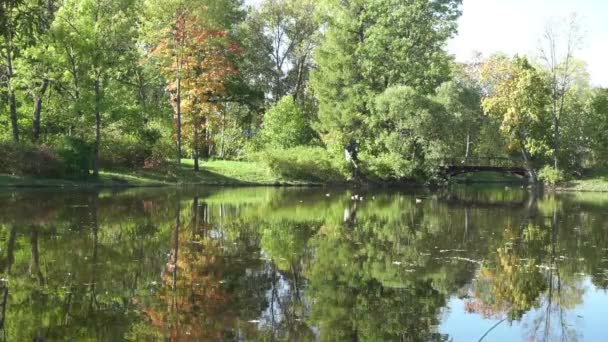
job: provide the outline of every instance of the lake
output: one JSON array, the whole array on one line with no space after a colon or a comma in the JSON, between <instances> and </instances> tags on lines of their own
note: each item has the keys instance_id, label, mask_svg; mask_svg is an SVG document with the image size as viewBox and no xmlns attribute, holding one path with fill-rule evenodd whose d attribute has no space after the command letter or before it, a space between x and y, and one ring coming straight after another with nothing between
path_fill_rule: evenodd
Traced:
<instances>
[{"instance_id":1,"label":"lake","mask_svg":"<svg viewBox=\"0 0 608 342\"><path fill-rule=\"evenodd\" d=\"M77 341L158 341L255 341L259 340L304 341L600 341L608 339L608 194L540 194L518 187L458 187L434 192L422 190L357 190L290 188L230 188L146 189L87 191L0 191L0 339L8 341L54 340Z\"/></svg>"}]
</instances>

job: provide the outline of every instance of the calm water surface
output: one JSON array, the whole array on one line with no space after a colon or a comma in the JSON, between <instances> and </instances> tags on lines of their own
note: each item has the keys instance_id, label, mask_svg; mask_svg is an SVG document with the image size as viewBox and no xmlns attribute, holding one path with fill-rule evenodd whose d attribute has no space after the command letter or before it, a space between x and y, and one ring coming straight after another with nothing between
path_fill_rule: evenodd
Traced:
<instances>
[{"instance_id":1,"label":"calm water surface","mask_svg":"<svg viewBox=\"0 0 608 342\"><path fill-rule=\"evenodd\" d=\"M167 189L88 192L15 191L0 193L0 339L11 341L53 340L78 341L216 341L220 340L346 341L608 341L608 195L534 195L521 188L488 189L459 188L437 192L385 192L314 189L236 188ZM351 199L354 194L363 196L362 202Z\"/></svg>"}]
</instances>

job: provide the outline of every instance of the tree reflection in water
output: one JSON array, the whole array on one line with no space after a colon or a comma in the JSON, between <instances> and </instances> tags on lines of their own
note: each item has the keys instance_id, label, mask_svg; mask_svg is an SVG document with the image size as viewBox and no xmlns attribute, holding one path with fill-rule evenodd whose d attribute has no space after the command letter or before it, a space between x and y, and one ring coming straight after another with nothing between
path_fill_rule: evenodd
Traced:
<instances>
[{"instance_id":1,"label":"tree reflection in water","mask_svg":"<svg viewBox=\"0 0 608 342\"><path fill-rule=\"evenodd\" d=\"M476 322L488 319L518 331L520 338L539 341L579 339L587 331L574 311L585 307L585 294L607 288L608 235L605 224L605 203L593 197L536 196L523 190L483 190L459 189L438 193L412 194L381 192L363 194L364 201L354 200L350 191L337 192L328 198L318 189L210 189L64 193L42 192L20 192L0 194L0 326L3 340L13 341L37 339L98 340L364 340L450 340L450 334L441 327L449 314ZM465 302L465 312L447 311L448 302L454 298Z\"/></svg>"}]
</instances>

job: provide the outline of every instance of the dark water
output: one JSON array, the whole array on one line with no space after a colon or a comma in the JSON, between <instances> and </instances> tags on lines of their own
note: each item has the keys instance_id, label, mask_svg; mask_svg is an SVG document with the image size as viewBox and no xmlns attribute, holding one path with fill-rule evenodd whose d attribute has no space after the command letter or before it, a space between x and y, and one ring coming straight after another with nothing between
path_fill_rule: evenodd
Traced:
<instances>
[{"instance_id":1,"label":"dark water","mask_svg":"<svg viewBox=\"0 0 608 342\"><path fill-rule=\"evenodd\" d=\"M355 192L343 190L250 188L244 189L204 189L183 190L134 190L123 192L0 192L0 338L9 341L55 340L78 341L159 341L239 340L322 341L492 341L607 341L608 337L608 195L537 196L518 188L493 190L455 189L436 193L388 192L358 192L364 201L352 201Z\"/></svg>"}]
</instances>

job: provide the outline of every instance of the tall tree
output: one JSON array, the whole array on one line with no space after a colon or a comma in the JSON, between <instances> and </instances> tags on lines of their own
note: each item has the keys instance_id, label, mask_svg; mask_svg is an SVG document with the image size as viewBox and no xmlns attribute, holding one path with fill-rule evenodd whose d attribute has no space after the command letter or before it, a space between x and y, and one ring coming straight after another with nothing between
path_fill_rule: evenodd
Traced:
<instances>
[{"instance_id":1,"label":"tall tree","mask_svg":"<svg viewBox=\"0 0 608 342\"><path fill-rule=\"evenodd\" d=\"M23 50L34 43L36 35L41 30L41 9L44 9L46 4L41 0L5 0L0 3L0 31L1 39L0 54L2 54L4 64L3 69L0 73L4 81L0 83L6 87L9 110L9 114L13 139L18 142L20 137L18 118L17 88L15 82L15 63L17 59L21 54Z\"/></svg>"},{"instance_id":2,"label":"tall tree","mask_svg":"<svg viewBox=\"0 0 608 342\"><path fill-rule=\"evenodd\" d=\"M326 143L340 150L345 146L357 146L363 151L377 136L390 129L391 125L377 127L381 131L367 129L366 120L373 115L374 97L390 87L406 86L425 94L431 93L438 86L450 77L450 58L444 50L445 41L456 32L456 20L460 14L460 0L444 0L438 1L416 0L405 2L398 0L355 0L349 1L325 0L319 8L327 24L323 41L316 52L316 61L318 68L312 75L314 90L319 102L319 123L318 128Z\"/></svg>"},{"instance_id":3,"label":"tall tree","mask_svg":"<svg viewBox=\"0 0 608 342\"><path fill-rule=\"evenodd\" d=\"M473 142L479 131L483 121L483 114L481 108L481 97L480 90L473 85L468 83L462 78L458 78L453 81L447 82L441 85L437 90L435 100L443 105L448 113L452 116L450 121L456 125L452 127L453 131L451 135L453 139L452 148L458 149L454 155L462 155L465 159L470 157L472 148Z\"/></svg>"},{"instance_id":4,"label":"tall tree","mask_svg":"<svg viewBox=\"0 0 608 342\"><path fill-rule=\"evenodd\" d=\"M210 29L196 22L196 18L186 17L186 31L190 38L185 46L183 72L184 113L186 117L186 127L185 137L190 140L194 156L194 170L199 171L199 155L202 150L207 158L212 153L211 129L218 125L218 121L222 120L223 106L222 100L227 96L227 84L229 80L237 71L230 59L231 55L237 52L237 46L226 39L227 32Z\"/></svg>"},{"instance_id":5,"label":"tall tree","mask_svg":"<svg viewBox=\"0 0 608 342\"><path fill-rule=\"evenodd\" d=\"M24 49L23 56L17 64L20 82L33 103L32 116L32 125L31 134L33 142L38 142L41 134L41 120L43 109L43 100L54 78L52 65L53 63L52 59L57 56L52 52L53 40L50 31L58 7L56 1L48 0L43 4L41 2L37 14L38 29L35 38L35 44Z\"/></svg>"},{"instance_id":6,"label":"tall tree","mask_svg":"<svg viewBox=\"0 0 608 342\"><path fill-rule=\"evenodd\" d=\"M109 110L113 105L104 98L105 91L110 83L119 79L121 74L136 61L137 55L135 51L138 23L138 17L137 13L139 2L135 0L66 0L58 13L55 28L58 39L67 41L65 53L67 54L66 59L71 61L75 68L73 76L76 82L77 77L81 78L82 83L78 84L75 91L79 94L85 93L91 105L87 109L93 112L95 117L94 170L94 175L99 175L99 158L102 130L102 116L104 110Z\"/></svg>"},{"instance_id":7,"label":"tall tree","mask_svg":"<svg viewBox=\"0 0 608 342\"><path fill-rule=\"evenodd\" d=\"M212 40L210 36L227 36L233 25L242 20L241 0L214 0L203 4L180 0L165 1L149 0L147 4L147 8L151 33L149 39L154 46L152 55L157 58L165 75L167 85L166 89L171 96L171 102L174 109L174 115L176 130L177 154L177 164L180 168L182 155L183 104L182 103L184 94L182 87L183 79L188 71L190 78L194 75L200 76L207 71L197 70L193 73L195 66L201 67L206 55L203 51L204 47L197 50L196 44L201 43L205 46ZM188 61L192 62L189 71L184 70Z\"/></svg>"},{"instance_id":8,"label":"tall tree","mask_svg":"<svg viewBox=\"0 0 608 342\"><path fill-rule=\"evenodd\" d=\"M550 151L550 138L548 138L550 127L547 110L550 99L550 90L541 72L533 67L526 58L516 57L512 59L501 56L497 56L486 61L482 67L482 77L489 84L488 95L482 100L482 105L485 112L501 120L501 130L510 143L513 150L518 148L531 174L532 181L536 180L535 168L530 157L537 156L546 156Z\"/></svg>"},{"instance_id":9,"label":"tall tree","mask_svg":"<svg viewBox=\"0 0 608 342\"><path fill-rule=\"evenodd\" d=\"M575 59L576 52L582 47L583 37L576 15L572 14L565 22L559 22L555 21L547 24L541 42L540 51L541 57L549 74L551 95L551 110L553 130L553 146L554 148L553 157L554 169L560 169L559 161L561 146L561 121L566 113L566 99L577 77L581 70Z\"/></svg>"},{"instance_id":10,"label":"tall tree","mask_svg":"<svg viewBox=\"0 0 608 342\"><path fill-rule=\"evenodd\" d=\"M314 14L317 2L310 0L265 0L260 4L259 9L252 11L244 26L247 36L244 40L245 48L255 52L259 56L252 56L257 64L255 68L259 77L269 84L268 92L273 101L277 103L284 95L291 95L296 99L302 95L309 72L312 66L312 53L318 42L319 24Z\"/></svg>"}]
</instances>

